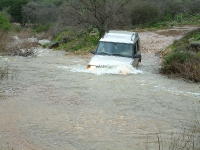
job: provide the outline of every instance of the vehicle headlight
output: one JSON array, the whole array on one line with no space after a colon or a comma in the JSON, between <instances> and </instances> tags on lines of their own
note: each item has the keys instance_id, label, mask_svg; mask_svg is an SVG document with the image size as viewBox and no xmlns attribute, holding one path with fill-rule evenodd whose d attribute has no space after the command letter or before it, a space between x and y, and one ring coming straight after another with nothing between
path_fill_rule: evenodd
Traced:
<instances>
[{"instance_id":1,"label":"vehicle headlight","mask_svg":"<svg viewBox=\"0 0 200 150\"><path fill-rule=\"evenodd\" d=\"M87 69L92 70L96 69L96 66L91 65L87 65Z\"/></svg>"}]
</instances>

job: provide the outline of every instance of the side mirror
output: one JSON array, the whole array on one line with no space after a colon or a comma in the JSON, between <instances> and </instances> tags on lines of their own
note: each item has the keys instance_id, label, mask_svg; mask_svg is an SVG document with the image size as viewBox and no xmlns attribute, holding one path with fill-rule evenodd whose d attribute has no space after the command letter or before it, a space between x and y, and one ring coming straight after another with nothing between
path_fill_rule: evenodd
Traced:
<instances>
[{"instance_id":1,"label":"side mirror","mask_svg":"<svg viewBox=\"0 0 200 150\"><path fill-rule=\"evenodd\" d=\"M135 53L134 58L140 58L141 60L141 54L136 54Z\"/></svg>"},{"instance_id":2,"label":"side mirror","mask_svg":"<svg viewBox=\"0 0 200 150\"><path fill-rule=\"evenodd\" d=\"M89 51L93 54L95 54L97 52L94 50Z\"/></svg>"}]
</instances>

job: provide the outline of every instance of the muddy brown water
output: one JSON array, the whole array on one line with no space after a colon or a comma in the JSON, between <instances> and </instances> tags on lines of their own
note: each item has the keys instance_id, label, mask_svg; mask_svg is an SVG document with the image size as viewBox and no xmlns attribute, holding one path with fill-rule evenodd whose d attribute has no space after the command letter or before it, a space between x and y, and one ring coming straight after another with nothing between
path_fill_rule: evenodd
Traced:
<instances>
[{"instance_id":1,"label":"muddy brown water","mask_svg":"<svg viewBox=\"0 0 200 150\"><path fill-rule=\"evenodd\" d=\"M1 64L7 64L12 72L7 79L0 81L0 149L29 150L131 150L154 149L158 149L157 134L169 135L178 132L185 124L191 123L195 120L195 116L200 119L199 113L200 99L200 87L199 83L187 82L181 79L170 79L158 73L160 58L153 54L167 44L175 40L174 36L169 37L155 33L140 33L143 52L142 61L137 70L132 70L131 74L125 75L116 74L117 69L110 71L106 68L100 72L87 72L86 67L92 55L80 56L66 55L66 52L43 49L38 49L38 56L25 58L21 57L1 57ZM149 45L156 47L153 52L148 49ZM144 41L147 37L150 41ZM169 139L163 137L163 141ZM168 149L167 143L165 148Z\"/></svg>"}]
</instances>

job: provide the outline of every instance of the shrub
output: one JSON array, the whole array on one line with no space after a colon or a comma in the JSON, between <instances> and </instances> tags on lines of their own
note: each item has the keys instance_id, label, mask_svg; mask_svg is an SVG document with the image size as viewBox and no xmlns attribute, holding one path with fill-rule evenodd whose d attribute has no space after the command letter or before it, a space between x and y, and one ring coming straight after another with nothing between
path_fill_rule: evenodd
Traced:
<instances>
[{"instance_id":1,"label":"shrub","mask_svg":"<svg viewBox=\"0 0 200 150\"><path fill-rule=\"evenodd\" d=\"M3 66L5 67L0 67L0 80L5 79L3 78L8 78L8 66Z\"/></svg>"},{"instance_id":2,"label":"shrub","mask_svg":"<svg viewBox=\"0 0 200 150\"><path fill-rule=\"evenodd\" d=\"M7 47L8 43L10 43L12 40L8 33L5 31L1 31L0 29L0 52L6 52L7 51Z\"/></svg>"},{"instance_id":3,"label":"shrub","mask_svg":"<svg viewBox=\"0 0 200 150\"><path fill-rule=\"evenodd\" d=\"M179 40L175 41L174 42L171 47L172 49L172 51L163 58L163 62L161 68L161 73L173 76L174 77L181 77L186 79L195 81L196 82L200 82L200 52L199 52L196 50L195 50L190 46L189 39L195 39L200 33L200 29L187 33L186 36Z\"/></svg>"},{"instance_id":4,"label":"shrub","mask_svg":"<svg viewBox=\"0 0 200 150\"><path fill-rule=\"evenodd\" d=\"M94 28L92 31L88 32L89 31L84 31L78 32L78 33L72 30L66 29L68 30L65 30L61 33L56 36L54 40L59 42L59 46L58 49L63 49L69 52L74 52L76 54L82 54L86 53L90 50L95 48L97 46L99 39L99 33Z\"/></svg>"},{"instance_id":5,"label":"shrub","mask_svg":"<svg viewBox=\"0 0 200 150\"><path fill-rule=\"evenodd\" d=\"M34 26L33 28L35 32L39 33L43 32L47 32L49 29L51 25L49 24L45 25L39 26Z\"/></svg>"},{"instance_id":6,"label":"shrub","mask_svg":"<svg viewBox=\"0 0 200 150\"><path fill-rule=\"evenodd\" d=\"M200 58L200 52L197 52L196 56L199 60Z\"/></svg>"},{"instance_id":7,"label":"shrub","mask_svg":"<svg viewBox=\"0 0 200 150\"><path fill-rule=\"evenodd\" d=\"M44 44L42 46L43 48L47 48L49 45L49 43Z\"/></svg>"},{"instance_id":8,"label":"shrub","mask_svg":"<svg viewBox=\"0 0 200 150\"><path fill-rule=\"evenodd\" d=\"M11 25L9 21L9 18L7 17L2 13L0 13L0 30L7 31L11 29Z\"/></svg>"},{"instance_id":9,"label":"shrub","mask_svg":"<svg viewBox=\"0 0 200 150\"><path fill-rule=\"evenodd\" d=\"M76 51L77 50L82 49L85 45L85 43L81 42L79 43L78 43L74 46L71 48Z\"/></svg>"},{"instance_id":10,"label":"shrub","mask_svg":"<svg viewBox=\"0 0 200 150\"><path fill-rule=\"evenodd\" d=\"M97 45L99 40L98 36L95 36L91 35L86 37L86 41L91 45Z\"/></svg>"},{"instance_id":11,"label":"shrub","mask_svg":"<svg viewBox=\"0 0 200 150\"><path fill-rule=\"evenodd\" d=\"M196 40L195 38L198 38L200 35L200 28L197 29L187 33L184 38L180 39L182 40L186 40L192 38L194 38ZM188 41L188 43L189 43L189 42Z\"/></svg>"},{"instance_id":12,"label":"shrub","mask_svg":"<svg viewBox=\"0 0 200 150\"><path fill-rule=\"evenodd\" d=\"M197 82L200 82L200 67L199 63L200 59L193 58L195 59L190 59L190 61L187 61L183 63L179 63L175 61L174 61L171 63L166 65L161 69L162 73L172 75L174 77L180 77Z\"/></svg>"},{"instance_id":13,"label":"shrub","mask_svg":"<svg viewBox=\"0 0 200 150\"><path fill-rule=\"evenodd\" d=\"M185 122L183 122L181 121L177 127L178 127L176 130L170 133L172 135L169 135L169 133L164 133L164 134L160 132L161 133L157 134L158 149L161 150L165 149L174 150L199 150L200 148L200 120L197 118L199 111L195 112L195 116L194 120L189 120ZM147 150L149 149L147 147ZM148 144L147 146L148 147Z\"/></svg>"},{"instance_id":14,"label":"shrub","mask_svg":"<svg viewBox=\"0 0 200 150\"><path fill-rule=\"evenodd\" d=\"M170 64L174 62L180 63L184 63L186 61L190 58L190 56L189 52L185 51L181 52L183 51L179 51L177 50L170 53L170 54L164 57L164 64L166 65Z\"/></svg>"}]
</instances>

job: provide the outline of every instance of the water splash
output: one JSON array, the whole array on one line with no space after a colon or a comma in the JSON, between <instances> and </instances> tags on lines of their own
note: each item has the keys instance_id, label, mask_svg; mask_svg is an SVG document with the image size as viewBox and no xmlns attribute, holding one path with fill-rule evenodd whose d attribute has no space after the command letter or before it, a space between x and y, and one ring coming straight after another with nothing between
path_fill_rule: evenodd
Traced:
<instances>
[{"instance_id":1,"label":"water splash","mask_svg":"<svg viewBox=\"0 0 200 150\"><path fill-rule=\"evenodd\" d=\"M125 75L132 74L139 74L143 73L142 71L132 67L131 65L121 65L109 67L96 68L96 67L89 69L85 68L87 67L85 66L78 64L80 65L66 66L57 66L57 68L62 69L73 72L74 72L91 73L96 75L111 74L121 74Z\"/></svg>"}]
</instances>

